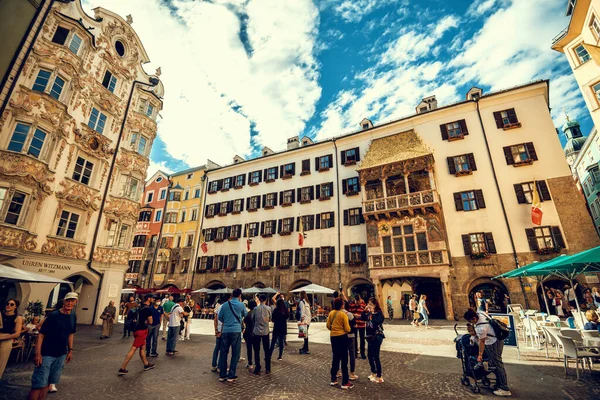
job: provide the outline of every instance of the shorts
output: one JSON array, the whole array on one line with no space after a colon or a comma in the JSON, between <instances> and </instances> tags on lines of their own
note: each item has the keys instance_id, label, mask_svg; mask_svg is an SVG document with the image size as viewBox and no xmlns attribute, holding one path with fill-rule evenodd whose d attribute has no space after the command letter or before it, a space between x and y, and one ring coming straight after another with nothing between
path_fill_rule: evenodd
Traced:
<instances>
[{"instance_id":1,"label":"shorts","mask_svg":"<svg viewBox=\"0 0 600 400\"><path fill-rule=\"evenodd\" d=\"M145 330L138 330L134 331L134 338L133 347L138 348L140 348L146 345L146 339L148 335L148 329L143 329Z\"/></svg>"},{"instance_id":2,"label":"shorts","mask_svg":"<svg viewBox=\"0 0 600 400\"><path fill-rule=\"evenodd\" d=\"M42 364L35 367L32 377L32 389L39 389L44 388L50 384L59 384L62 371L67 355L67 354L58 357L42 356Z\"/></svg>"}]
</instances>

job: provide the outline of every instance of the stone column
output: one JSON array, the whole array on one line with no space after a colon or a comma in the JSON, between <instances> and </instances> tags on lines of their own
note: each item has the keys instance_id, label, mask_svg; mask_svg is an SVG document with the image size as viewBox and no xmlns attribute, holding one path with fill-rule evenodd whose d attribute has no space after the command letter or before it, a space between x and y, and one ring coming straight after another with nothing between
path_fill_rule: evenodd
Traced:
<instances>
[{"instance_id":1,"label":"stone column","mask_svg":"<svg viewBox=\"0 0 600 400\"><path fill-rule=\"evenodd\" d=\"M382 184L383 196L385 198L387 198L387 191L386 182L387 178L380 178L381 184Z\"/></svg>"},{"instance_id":2,"label":"stone column","mask_svg":"<svg viewBox=\"0 0 600 400\"><path fill-rule=\"evenodd\" d=\"M453 307L450 287L449 282L449 271L440 271L440 277L441 285L444 302L446 317L447 320L454 320L454 312Z\"/></svg>"},{"instance_id":3,"label":"stone column","mask_svg":"<svg viewBox=\"0 0 600 400\"><path fill-rule=\"evenodd\" d=\"M436 190L435 177L434 178L433 168L429 168L428 171L430 185L430 189L432 190Z\"/></svg>"},{"instance_id":4,"label":"stone column","mask_svg":"<svg viewBox=\"0 0 600 400\"><path fill-rule=\"evenodd\" d=\"M409 187L408 177L410 173L408 172L404 174L403 173L405 185L405 190L406 194L410 194Z\"/></svg>"},{"instance_id":5,"label":"stone column","mask_svg":"<svg viewBox=\"0 0 600 400\"><path fill-rule=\"evenodd\" d=\"M373 283L375 291L375 296L378 300L382 308L384 308L385 303L383 300L382 284L380 280L373 279ZM366 302L369 299L365 299Z\"/></svg>"}]
</instances>

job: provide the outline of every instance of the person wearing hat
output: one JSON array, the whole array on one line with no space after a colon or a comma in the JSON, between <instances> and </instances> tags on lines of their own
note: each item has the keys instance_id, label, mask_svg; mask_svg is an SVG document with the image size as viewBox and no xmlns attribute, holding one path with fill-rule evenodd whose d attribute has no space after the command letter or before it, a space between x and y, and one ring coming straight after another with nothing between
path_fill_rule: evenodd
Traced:
<instances>
[{"instance_id":1,"label":"person wearing hat","mask_svg":"<svg viewBox=\"0 0 600 400\"><path fill-rule=\"evenodd\" d=\"M121 376L127 374L128 372L126 368L129 362L135 353L136 349L139 349L139 354L144 366L144 372L153 369L155 365L148 362L145 353L146 345L146 341L148 334L148 326L153 324L152 312L150 308L154 297L150 294L145 296L145 301L138 309L137 315L133 322L135 325L130 328L134 331L134 341L124 360L123 364L119 370L117 375Z\"/></svg>"},{"instance_id":2,"label":"person wearing hat","mask_svg":"<svg viewBox=\"0 0 600 400\"><path fill-rule=\"evenodd\" d=\"M180 328L181 321L183 317L184 317L190 314L184 311L183 307L185 303L185 299L182 297L180 297L171 311L169 319L167 340L166 347L166 355L174 355L179 352L175 350L177 342L177 338Z\"/></svg>"},{"instance_id":3,"label":"person wearing hat","mask_svg":"<svg viewBox=\"0 0 600 400\"><path fill-rule=\"evenodd\" d=\"M62 307L50 313L43 323L40 329L35 348L35 354L34 361L36 366L32 376L32 387L29 396L30 400L44 399L50 388L49 383L58 384L65 362L69 363L73 356L73 351L74 335L76 331L76 314L72 312L78 300L78 294L74 292L68 292L63 300Z\"/></svg>"}]
</instances>

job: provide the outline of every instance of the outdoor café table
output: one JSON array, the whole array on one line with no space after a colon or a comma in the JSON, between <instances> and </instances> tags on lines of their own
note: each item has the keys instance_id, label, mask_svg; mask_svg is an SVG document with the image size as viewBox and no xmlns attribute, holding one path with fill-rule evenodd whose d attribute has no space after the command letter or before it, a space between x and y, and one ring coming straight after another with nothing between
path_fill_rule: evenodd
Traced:
<instances>
[{"instance_id":1,"label":"outdoor caf\u00e9 table","mask_svg":"<svg viewBox=\"0 0 600 400\"><path fill-rule=\"evenodd\" d=\"M584 347L600 347L600 337L584 337L583 340Z\"/></svg>"}]
</instances>

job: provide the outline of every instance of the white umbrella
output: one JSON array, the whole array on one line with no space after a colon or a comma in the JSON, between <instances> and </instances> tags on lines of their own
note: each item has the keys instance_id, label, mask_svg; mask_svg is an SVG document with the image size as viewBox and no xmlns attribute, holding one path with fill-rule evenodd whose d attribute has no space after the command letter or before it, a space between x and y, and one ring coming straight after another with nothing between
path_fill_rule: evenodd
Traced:
<instances>
[{"instance_id":1,"label":"white umbrella","mask_svg":"<svg viewBox=\"0 0 600 400\"><path fill-rule=\"evenodd\" d=\"M208 293L212 292L212 290L207 288L203 288L196 290L191 293Z\"/></svg>"},{"instance_id":2,"label":"white umbrella","mask_svg":"<svg viewBox=\"0 0 600 400\"><path fill-rule=\"evenodd\" d=\"M265 288L251 287L252 288L243 289L242 292L244 294L257 294L261 293L274 294L278 291L274 289L269 287Z\"/></svg>"},{"instance_id":3,"label":"white umbrella","mask_svg":"<svg viewBox=\"0 0 600 400\"><path fill-rule=\"evenodd\" d=\"M57 284L61 283L72 284L71 282L64 280L50 277L45 275L3 265L0 264L0 281L21 282L27 282L48 283Z\"/></svg>"},{"instance_id":4,"label":"white umbrella","mask_svg":"<svg viewBox=\"0 0 600 400\"><path fill-rule=\"evenodd\" d=\"M232 293L233 291L233 289L225 288L220 288L222 289L211 290L205 293L212 294L219 294Z\"/></svg>"},{"instance_id":5,"label":"white umbrella","mask_svg":"<svg viewBox=\"0 0 600 400\"><path fill-rule=\"evenodd\" d=\"M333 294L335 291L331 289L315 284L310 284L291 291L293 293L298 293L302 291L305 291L306 293L319 294Z\"/></svg>"}]
</instances>

